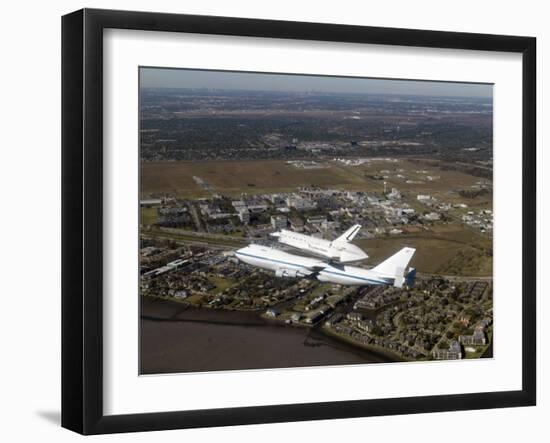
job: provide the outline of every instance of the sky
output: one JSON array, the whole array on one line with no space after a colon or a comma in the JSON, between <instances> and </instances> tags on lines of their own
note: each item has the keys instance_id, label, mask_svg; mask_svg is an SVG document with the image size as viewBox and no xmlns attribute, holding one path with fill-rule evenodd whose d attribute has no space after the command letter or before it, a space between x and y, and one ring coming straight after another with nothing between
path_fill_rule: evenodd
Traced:
<instances>
[{"instance_id":1,"label":"sky","mask_svg":"<svg viewBox=\"0 0 550 443\"><path fill-rule=\"evenodd\" d=\"M397 94L439 96L474 97L492 97L492 84L399 80L299 75L235 72L141 67L140 72L140 87L167 88L202 88L248 90L282 91L303 92L307 91L328 92L379 94Z\"/></svg>"}]
</instances>

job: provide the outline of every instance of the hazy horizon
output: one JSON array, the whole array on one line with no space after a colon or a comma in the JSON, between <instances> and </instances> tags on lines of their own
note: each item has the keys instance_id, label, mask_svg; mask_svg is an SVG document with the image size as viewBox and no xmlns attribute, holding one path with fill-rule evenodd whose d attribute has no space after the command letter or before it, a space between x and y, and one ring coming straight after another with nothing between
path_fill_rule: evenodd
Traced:
<instances>
[{"instance_id":1,"label":"hazy horizon","mask_svg":"<svg viewBox=\"0 0 550 443\"><path fill-rule=\"evenodd\" d=\"M280 74L207 70L174 68L140 67L140 87L147 88L236 90L251 91L335 93L380 94L485 98L492 98L493 85L480 83L464 83L440 81L383 79L373 78L339 77L296 74Z\"/></svg>"}]
</instances>

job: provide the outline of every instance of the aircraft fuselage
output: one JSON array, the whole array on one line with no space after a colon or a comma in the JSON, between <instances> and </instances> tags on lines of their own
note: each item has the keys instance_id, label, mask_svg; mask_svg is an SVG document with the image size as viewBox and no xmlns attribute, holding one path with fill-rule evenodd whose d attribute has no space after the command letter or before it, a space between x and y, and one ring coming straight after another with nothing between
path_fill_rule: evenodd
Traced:
<instances>
[{"instance_id":1,"label":"aircraft fuselage","mask_svg":"<svg viewBox=\"0 0 550 443\"><path fill-rule=\"evenodd\" d=\"M346 285L353 285L357 286L366 285L388 285L393 284L394 278L390 276L385 276L373 271L353 266L343 265L334 265L317 259L290 254L280 250L264 246L256 245L251 245L236 251L235 255L238 259L253 266L274 271L277 277L301 277L314 276L318 281Z\"/></svg>"}]
</instances>

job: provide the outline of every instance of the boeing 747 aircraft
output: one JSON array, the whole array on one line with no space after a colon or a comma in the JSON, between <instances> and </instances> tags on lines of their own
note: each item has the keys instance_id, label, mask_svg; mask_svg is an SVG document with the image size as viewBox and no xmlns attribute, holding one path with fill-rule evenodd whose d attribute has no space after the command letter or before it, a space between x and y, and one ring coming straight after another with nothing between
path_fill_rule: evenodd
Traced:
<instances>
[{"instance_id":1,"label":"boeing 747 aircraft","mask_svg":"<svg viewBox=\"0 0 550 443\"><path fill-rule=\"evenodd\" d=\"M321 239L287 230L284 229L271 235L277 238L279 242L312 254L323 257L343 263L355 262L367 259L368 255L357 246L350 243L360 230L361 225L356 224L339 237L332 241Z\"/></svg>"},{"instance_id":2,"label":"boeing 747 aircraft","mask_svg":"<svg viewBox=\"0 0 550 443\"><path fill-rule=\"evenodd\" d=\"M413 286L416 271L411 267L405 275L405 270L415 251L415 248L405 247L375 267L368 270L363 268L330 262L319 259L291 254L271 247L253 244L235 251L235 256L243 262L257 267L273 271L277 277L301 278L315 278L320 281L346 285L392 285L399 288L405 283L409 286Z\"/></svg>"}]
</instances>

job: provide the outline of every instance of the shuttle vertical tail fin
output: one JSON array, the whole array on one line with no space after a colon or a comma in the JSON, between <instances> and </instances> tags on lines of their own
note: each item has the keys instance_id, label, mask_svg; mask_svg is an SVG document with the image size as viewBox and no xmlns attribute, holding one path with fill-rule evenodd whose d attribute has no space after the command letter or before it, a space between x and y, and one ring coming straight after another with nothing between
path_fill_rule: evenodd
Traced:
<instances>
[{"instance_id":1,"label":"shuttle vertical tail fin","mask_svg":"<svg viewBox=\"0 0 550 443\"><path fill-rule=\"evenodd\" d=\"M350 228L332 242L333 244L344 243L348 243L352 241L355 237L361 228L361 225L357 224Z\"/></svg>"}]
</instances>

